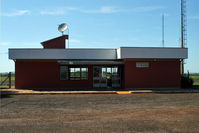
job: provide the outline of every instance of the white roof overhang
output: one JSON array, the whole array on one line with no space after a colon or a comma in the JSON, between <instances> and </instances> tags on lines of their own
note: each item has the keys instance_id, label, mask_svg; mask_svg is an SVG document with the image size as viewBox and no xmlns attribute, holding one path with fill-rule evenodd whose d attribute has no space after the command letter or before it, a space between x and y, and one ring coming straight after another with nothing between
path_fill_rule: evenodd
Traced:
<instances>
[{"instance_id":1,"label":"white roof overhang","mask_svg":"<svg viewBox=\"0 0 199 133\"><path fill-rule=\"evenodd\" d=\"M104 60L113 60L117 59L116 49L9 49L9 59L81 59L87 59Z\"/></svg>"},{"instance_id":2,"label":"white roof overhang","mask_svg":"<svg viewBox=\"0 0 199 133\"><path fill-rule=\"evenodd\" d=\"M121 47L117 49L117 59L125 59L129 58L134 59L184 59L188 58L188 49L186 48L171 48L153 47Z\"/></svg>"},{"instance_id":3,"label":"white roof overhang","mask_svg":"<svg viewBox=\"0 0 199 133\"><path fill-rule=\"evenodd\" d=\"M131 59L184 59L188 58L188 49L186 48L167 48L147 47L121 47L117 49L9 49L9 59L14 59L12 60L21 59L26 59L30 60L33 59L37 59L41 60L44 59L50 60L48 59L58 60L62 60L60 59L67 60L109 60L126 59L130 58Z\"/></svg>"}]
</instances>

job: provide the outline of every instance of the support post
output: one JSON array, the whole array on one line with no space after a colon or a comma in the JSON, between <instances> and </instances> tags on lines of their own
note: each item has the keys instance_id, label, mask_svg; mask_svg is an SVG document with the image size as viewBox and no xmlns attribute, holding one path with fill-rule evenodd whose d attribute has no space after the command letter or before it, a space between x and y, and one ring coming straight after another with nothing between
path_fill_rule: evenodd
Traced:
<instances>
[{"instance_id":1,"label":"support post","mask_svg":"<svg viewBox=\"0 0 199 133\"><path fill-rule=\"evenodd\" d=\"M9 75L9 88L11 88L11 78L12 76L10 71L8 77Z\"/></svg>"}]
</instances>

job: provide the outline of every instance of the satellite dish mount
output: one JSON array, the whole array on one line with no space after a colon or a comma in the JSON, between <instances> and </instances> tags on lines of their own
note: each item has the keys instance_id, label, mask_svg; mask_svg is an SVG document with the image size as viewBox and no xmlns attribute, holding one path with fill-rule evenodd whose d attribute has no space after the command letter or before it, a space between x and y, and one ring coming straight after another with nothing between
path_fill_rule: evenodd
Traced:
<instances>
[{"instance_id":1,"label":"satellite dish mount","mask_svg":"<svg viewBox=\"0 0 199 133\"><path fill-rule=\"evenodd\" d=\"M62 35L64 35L64 31L68 29L68 25L64 23L60 24L58 27L58 31L62 33Z\"/></svg>"},{"instance_id":2,"label":"satellite dish mount","mask_svg":"<svg viewBox=\"0 0 199 133\"><path fill-rule=\"evenodd\" d=\"M64 35L64 31L67 30L68 32L68 49L69 47L69 29L67 24L63 23L59 25L58 26L58 31L62 33L62 37Z\"/></svg>"}]
</instances>

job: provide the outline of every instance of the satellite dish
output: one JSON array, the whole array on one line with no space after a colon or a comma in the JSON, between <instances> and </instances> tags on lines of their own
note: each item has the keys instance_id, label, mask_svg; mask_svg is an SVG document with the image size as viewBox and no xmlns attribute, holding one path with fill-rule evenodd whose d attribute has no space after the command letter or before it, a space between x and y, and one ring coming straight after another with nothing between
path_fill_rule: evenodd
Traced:
<instances>
[{"instance_id":1,"label":"satellite dish","mask_svg":"<svg viewBox=\"0 0 199 133\"><path fill-rule=\"evenodd\" d=\"M60 24L58 27L58 31L62 33L63 36L63 32L68 29L68 25L64 23Z\"/></svg>"}]
</instances>

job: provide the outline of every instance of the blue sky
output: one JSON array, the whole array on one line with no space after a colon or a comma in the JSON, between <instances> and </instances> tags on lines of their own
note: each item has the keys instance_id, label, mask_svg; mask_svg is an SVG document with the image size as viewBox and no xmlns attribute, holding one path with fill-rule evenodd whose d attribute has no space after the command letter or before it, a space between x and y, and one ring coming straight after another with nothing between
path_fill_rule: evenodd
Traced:
<instances>
[{"instance_id":1,"label":"blue sky","mask_svg":"<svg viewBox=\"0 0 199 133\"><path fill-rule=\"evenodd\" d=\"M57 31L58 24L65 23L69 24L70 48L117 48L121 46L144 47L162 47L161 23L161 19L163 12L165 15L165 47L180 47L180 0L1 0L0 19L0 72L14 71L14 62L8 59L8 48L42 48L40 42L62 35ZM185 72L188 70L191 72L199 72L199 59L198 61L199 53L199 7L198 9L199 1L197 0L187 0L187 37L188 41L187 46L189 49L189 57L186 61Z\"/></svg>"}]
</instances>

